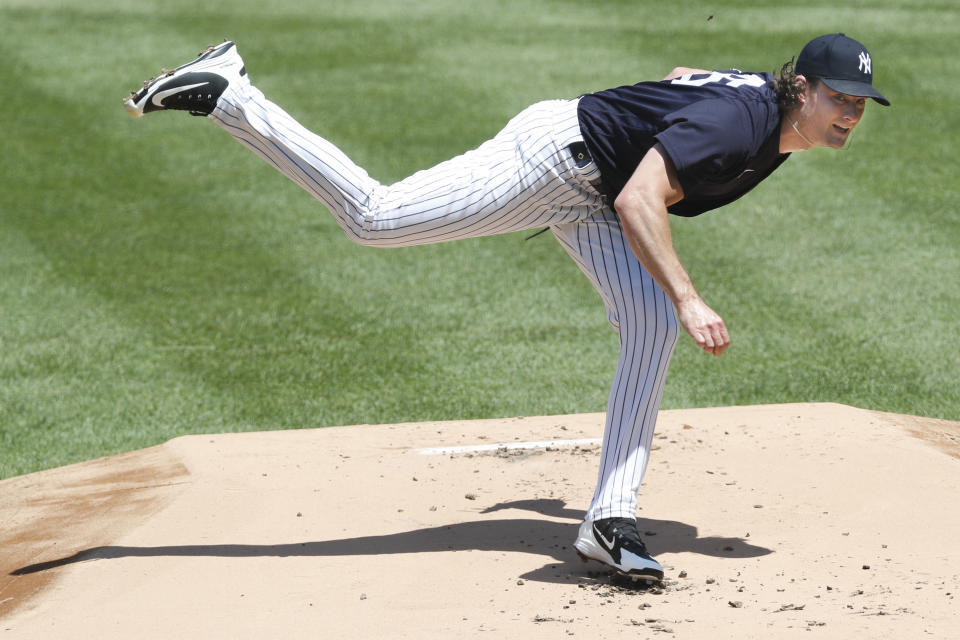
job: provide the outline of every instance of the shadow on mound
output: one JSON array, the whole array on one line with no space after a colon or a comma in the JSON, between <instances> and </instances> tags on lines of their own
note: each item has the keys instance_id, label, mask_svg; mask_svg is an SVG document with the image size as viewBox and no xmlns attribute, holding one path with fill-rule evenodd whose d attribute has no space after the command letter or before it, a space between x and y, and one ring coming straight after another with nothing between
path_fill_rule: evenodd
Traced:
<instances>
[{"instance_id":1,"label":"shadow on mound","mask_svg":"<svg viewBox=\"0 0 960 640\"><path fill-rule=\"evenodd\" d=\"M386 555L473 550L528 553L552 558L554 563L522 576L529 579L546 582L560 582L562 573L578 573L572 568L579 563L570 545L576 536L579 522L567 523L541 519L494 519L457 523L397 533L330 540L258 545L234 544L178 545L145 547L121 546L103 546L82 550L71 556L33 564L13 571L10 575L28 575L79 562L137 557L214 557L237 558L264 557L324 557ZM728 537L698 538L697 527L680 522L639 518L638 527L653 554L687 552L720 557L741 558L756 557L769 554L772 550L747 543L742 538ZM481 513L517 509L537 512L545 516L582 520L583 512L566 508L561 500L525 500L494 505Z\"/></svg>"}]
</instances>

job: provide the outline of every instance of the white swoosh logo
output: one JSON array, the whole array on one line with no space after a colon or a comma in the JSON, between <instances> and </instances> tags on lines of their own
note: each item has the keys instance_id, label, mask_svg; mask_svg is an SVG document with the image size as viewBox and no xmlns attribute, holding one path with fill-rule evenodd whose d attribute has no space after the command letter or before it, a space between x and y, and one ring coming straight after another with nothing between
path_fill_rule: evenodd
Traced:
<instances>
[{"instance_id":1,"label":"white swoosh logo","mask_svg":"<svg viewBox=\"0 0 960 640\"><path fill-rule=\"evenodd\" d=\"M162 100L172 95L194 88L210 84L207 82L201 82L201 83L185 86L178 87L164 91L158 92L153 96L152 101L153 104L158 107L163 107Z\"/></svg>"},{"instance_id":2,"label":"white swoosh logo","mask_svg":"<svg viewBox=\"0 0 960 640\"><path fill-rule=\"evenodd\" d=\"M608 551L612 550L614 546L614 539L609 540L600 532L598 528L594 524L594 532L601 540L605 545Z\"/></svg>"}]
</instances>

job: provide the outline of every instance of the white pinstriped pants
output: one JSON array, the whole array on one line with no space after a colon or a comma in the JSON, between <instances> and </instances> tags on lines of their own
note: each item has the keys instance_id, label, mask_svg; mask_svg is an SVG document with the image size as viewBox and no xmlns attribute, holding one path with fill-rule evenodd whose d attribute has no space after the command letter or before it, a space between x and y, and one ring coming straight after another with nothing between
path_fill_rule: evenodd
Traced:
<instances>
[{"instance_id":1,"label":"white pinstriped pants","mask_svg":"<svg viewBox=\"0 0 960 640\"><path fill-rule=\"evenodd\" d=\"M353 241L368 246L401 247L550 226L556 238L602 295L608 318L620 337L620 354L608 402L598 485L586 518L635 517L639 487L646 468L667 369L678 334L676 317L671 302L640 264L628 246L618 218L590 182L599 175L593 162L580 168L566 147L582 139L576 113L577 100L548 101L533 105L511 120L499 134L478 148L386 187L373 179L330 142L305 129L252 85L228 88L210 117L229 133L322 202Z\"/></svg>"}]
</instances>

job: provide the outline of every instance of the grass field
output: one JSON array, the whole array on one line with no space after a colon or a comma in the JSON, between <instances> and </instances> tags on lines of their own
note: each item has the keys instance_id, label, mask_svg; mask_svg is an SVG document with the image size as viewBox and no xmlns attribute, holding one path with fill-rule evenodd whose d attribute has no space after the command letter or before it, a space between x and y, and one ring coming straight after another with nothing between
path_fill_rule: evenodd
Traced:
<instances>
[{"instance_id":1,"label":"grass field","mask_svg":"<svg viewBox=\"0 0 960 640\"><path fill-rule=\"evenodd\" d=\"M960 87L951 65L960 33L960 10L954 1L865 3L695 2L528 0L375 0L145 3L128 0L0 0L3 153L0 169L0 478L154 444L181 434L404 421L603 411L616 357L616 337L606 324L599 298L548 234L526 242L523 234L387 252L351 245L322 207L207 121L170 112L134 121L122 109L121 98L162 67L181 64L206 45L228 37L238 42L253 82L308 126L336 142L376 177L389 182L477 145L529 103L660 77L676 65L772 70L821 32L844 31L871 46L877 84L895 106L870 105L849 152L817 150L796 156L754 193L723 211L673 225L677 249L706 300L725 317L735 342L723 359L704 356L687 337L680 340L663 408L828 400L879 410L960 420L960 226L957 166Z\"/></svg>"}]
</instances>

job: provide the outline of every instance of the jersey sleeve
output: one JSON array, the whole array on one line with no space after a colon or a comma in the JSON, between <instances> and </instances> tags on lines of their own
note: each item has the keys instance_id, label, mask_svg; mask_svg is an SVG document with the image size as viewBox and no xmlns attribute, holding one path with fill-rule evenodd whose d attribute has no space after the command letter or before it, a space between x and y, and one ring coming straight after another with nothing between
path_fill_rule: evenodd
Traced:
<instances>
[{"instance_id":1,"label":"jersey sleeve","mask_svg":"<svg viewBox=\"0 0 960 640\"><path fill-rule=\"evenodd\" d=\"M749 157L754 141L749 115L738 102L719 98L699 101L667 115L663 121L664 127L655 137L672 161L676 170L679 182L687 194L694 192L700 183L725 182L732 173L739 172L741 166Z\"/></svg>"}]
</instances>

